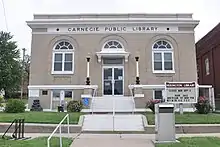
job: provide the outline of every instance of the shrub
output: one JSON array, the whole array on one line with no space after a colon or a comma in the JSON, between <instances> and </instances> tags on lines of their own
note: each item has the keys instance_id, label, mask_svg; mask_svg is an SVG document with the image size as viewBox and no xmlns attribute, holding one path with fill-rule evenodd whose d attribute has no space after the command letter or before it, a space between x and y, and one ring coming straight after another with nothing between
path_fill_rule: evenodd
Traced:
<instances>
[{"instance_id":1,"label":"shrub","mask_svg":"<svg viewBox=\"0 0 220 147\"><path fill-rule=\"evenodd\" d=\"M146 108L150 108L153 113L155 113L155 104L160 103L163 101L159 99L157 99L153 100L153 99L149 101L148 101L146 105Z\"/></svg>"},{"instance_id":2,"label":"shrub","mask_svg":"<svg viewBox=\"0 0 220 147\"><path fill-rule=\"evenodd\" d=\"M198 99L197 103L195 105L196 108L198 113L201 114L208 114L210 112L211 108L210 102L209 102L208 98L204 97L205 96L200 96Z\"/></svg>"},{"instance_id":3,"label":"shrub","mask_svg":"<svg viewBox=\"0 0 220 147\"><path fill-rule=\"evenodd\" d=\"M26 109L25 104L23 101L14 99L10 99L6 104L5 111L7 113L21 113L25 112L25 107Z\"/></svg>"},{"instance_id":4,"label":"shrub","mask_svg":"<svg viewBox=\"0 0 220 147\"><path fill-rule=\"evenodd\" d=\"M1 95L0 97L0 107L3 107L3 104L1 103L4 103L4 99Z\"/></svg>"},{"instance_id":5,"label":"shrub","mask_svg":"<svg viewBox=\"0 0 220 147\"><path fill-rule=\"evenodd\" d=\"M82 110L83 106L81 101L80 101L72 100L74 101L69 101L67 105L67 111L70 112L80 112Z\"/></svg>"}]
</instances>

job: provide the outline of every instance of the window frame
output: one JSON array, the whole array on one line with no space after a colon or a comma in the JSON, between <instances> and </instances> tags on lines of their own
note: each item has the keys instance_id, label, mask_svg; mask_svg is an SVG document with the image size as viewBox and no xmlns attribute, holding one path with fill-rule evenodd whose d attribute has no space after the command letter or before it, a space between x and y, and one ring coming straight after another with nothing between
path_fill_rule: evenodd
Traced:
<instances>
[{"instance_id":1,"label":"window frame","mask_svg":"<svg viewBox=\"0 0 220 147\"><path fill-rule=\"evenodd\" d=\"M61 41L60 41L57 43L55 45L52 52L52 69L51 74L74 74L74 63L75 65L74 58L74 47L69 41L63 40ZM62 70L60 71L54 71L55 58L55 54L62 54ZM64 70L65 64L65 54L72 54L72 70L70 71L66 71ZM67 42L72 45L73 49L55 49L58 44L62 42Z\"/></svg>"},{"instance_id":2,"label":"window frame","mask_svg":"<svg viewBox=\"0 0 220 147\"><path fill-rule=\"evenodd\" d=\"M153 73L175 73L174 64L175 66L174 59L174 53L172 45L170 44L171 43L165 40L159 40L155 42L154 43L152 46L152 69ZM154 53L160 53L162 57L162 70L155 70L154 65ZM164 54L167 53L171 53L172 65L172 70L165 70L165 65ZM167 49L167 48L164 49L154 48L154 45L158 42L160 41L164 41L168 43L171 47L171 49Z\"/></svg>"}]
</instances>

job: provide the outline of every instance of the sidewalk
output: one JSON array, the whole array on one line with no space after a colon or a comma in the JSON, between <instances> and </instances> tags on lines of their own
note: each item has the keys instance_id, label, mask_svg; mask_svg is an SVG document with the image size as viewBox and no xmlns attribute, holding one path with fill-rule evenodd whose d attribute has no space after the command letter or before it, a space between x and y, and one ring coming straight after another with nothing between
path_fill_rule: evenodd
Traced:
<instances>
[{"instance_id":1,"label":"sidewalk","mask_svg":"<svg viewBox=\"0 0 220 147\"><path fill-rule=\"evenodd\" d=\"M71 145L70 147L113 147L124 147L122 146L129 147L154 147L154 145L152 142L155 138L155 134L112 134L82 134L76 138L75 139ZM182 137L193 137L198 136L196 137L203 136L211 136L220 137L220 133L214 134L215 133L211 134L177 134L176 136L177 138Z\"/></svg>"},{"instance_id":2,"label":"sidewalk","mask_svg":"<svg viewBox=\"0 0 220 147\"><path fill-rule=\"evenodd\" d=\"M154 145L151 141L155 139L155 134L81 134L78 136L79 135L75 133L71 133L70 136L71 138L75 138L73 142L70 147L104 147L102 146L109 147L120 147L124 146L129 147L154 147ZM205 134L176 134L176 138L183 137L204 137L209 136L216 137L220 137L220 133L207 133ZM25 133L25 137L31 137L32 139L38 137L49 137L50 135L50 133ZM64 133L66 134L62 134L62 137L68 137L68 134ZM59 134L57 133L53 135L59 138ZM10 133L6 135L11 135ZM1 136L2 134L2 133L0 134Z\"/></svg>"}]
</instances>

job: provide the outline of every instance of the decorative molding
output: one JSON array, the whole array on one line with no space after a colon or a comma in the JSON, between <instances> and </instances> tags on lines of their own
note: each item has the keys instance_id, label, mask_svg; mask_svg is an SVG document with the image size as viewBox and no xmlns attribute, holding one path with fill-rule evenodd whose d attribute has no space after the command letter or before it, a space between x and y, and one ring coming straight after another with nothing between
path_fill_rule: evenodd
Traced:
<instances>
[{"instance_id":1,"label":"decorative molding","mask_svg":"<svg viewBox=\"0 0 220 147\"><path fill-rule=\"evenodd\" d=\"M150 33L155 33L166 34L170 34L168 33L173 34L193 34L196 32L194 31L161 31L159 32L147 32ZM67 35L67 34L66 32L32 32L32 34L46 34L55 35L53 34L57 35L55 34L63 35ZM73 34L78 34L79 33L75 33ZM73 33L67 33L70 34L71 34ZM86 34L85 32L84 34ZM91 32L90 34L92 34Z\"/></svg>"},{"instance_id":2,"label":"decorative molding","mask_svg":"<svg viewBox=\"0 0 220 147\"><path fill-rule=\"evenodd\" d=\"M96 54L98 58L98 62L101 62L103 56L104 57L124 57L126 63L127 61L128 63L128 58L130 53L123 50L111 49L113 50L104 49L100 52L97 52Z\"/></svg>"}]
</instances>

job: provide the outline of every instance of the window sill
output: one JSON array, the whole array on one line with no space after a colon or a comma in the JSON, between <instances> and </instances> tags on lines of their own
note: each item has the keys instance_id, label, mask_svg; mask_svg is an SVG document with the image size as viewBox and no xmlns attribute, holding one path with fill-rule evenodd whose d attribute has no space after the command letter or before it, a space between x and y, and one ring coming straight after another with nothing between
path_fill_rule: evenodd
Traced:
<instances>
[{"instance_id":1,"label":"window sill","mask_svg":"<svg viewBox=\"0 0 220 147\"><path fill-rule=\"evenodd\" d=\"M74 74L74 72L72 71L66 71L68 72L64 71L52 71L51 74L54 75L61 75Z\"/></svg>"},{"instance_id":2,"label":"window sill","mask_svg":"<svg viewBox=\"0 0 220 147\"><path fill-rule=\"evenodd\" d=\"M158 74L156 73L163 74L174 74L176 72L174 71L153 71L153 73Z\"/></svg>"}]
</instances>

